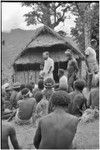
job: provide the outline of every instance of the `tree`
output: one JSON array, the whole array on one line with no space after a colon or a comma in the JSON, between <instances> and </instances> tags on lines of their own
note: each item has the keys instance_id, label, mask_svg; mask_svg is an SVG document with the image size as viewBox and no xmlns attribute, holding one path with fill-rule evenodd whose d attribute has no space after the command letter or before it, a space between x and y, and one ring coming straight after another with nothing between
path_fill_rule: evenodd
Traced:
<instances>
[{"instance_id":1,"label":"tree","mask_svg":"<svg viewBox=\"0 0 100 150\"><path fill-rule=\"evenodd\" d=\"M53 29L57 26L58 26L60 22L64 22L64 21L66 18L66 13L69 9L70 8L70 4L62 2L35 2L37 3L33 2L26 2L22 3L22 6L25 6L33 8L32 9L31 11L24 15L25 17L25 21L26 21L28 26L31 25L32 25L36 24L41 23L48 26Z\"/></svg>"},{"instance_id":2,"label":"tree","mask_svg":"<svg viewBox=\"0 0 100 150\"><path fill-rule=\"evenodd\" d=\"M99 17L99 10L96 11L96 13L95 12L95 7L98 7L99 9L98 3L89 2L83 3L74 2L72 5L71 9L72 13L76 16L76 24L75 28L72 28L71 33L75 38L75 39L79 46L80 50L84 53L84 50L90 45L90 41L93 36L92 37L96 25L97 28L96 29L97 33L99 29L99 21L98 23ZM93 15L95 14L96 14L97 15Z\"/></svg>"},{"instance_id":3,"label":"tree","mask_svg":"<svg viewBox=\"0 0 100 150\"><path fill-rule=\"evenodd\" d=\"M97 59L99 63L99 3L96 3L94 6L94 10L92 16L93 20L92 18L92 23L91 27L92 25L91 32L91 37L92 39L96 39L97 41L97 49L96 47Z\"/></svg>"}]
</instances>

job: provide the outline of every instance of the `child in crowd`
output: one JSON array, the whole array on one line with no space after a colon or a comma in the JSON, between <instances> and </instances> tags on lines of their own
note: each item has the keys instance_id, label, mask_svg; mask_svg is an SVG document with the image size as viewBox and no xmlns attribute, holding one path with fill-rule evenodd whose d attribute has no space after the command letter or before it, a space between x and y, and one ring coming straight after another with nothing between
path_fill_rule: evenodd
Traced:
<instances>
[{"instance_id":1,"label":"child in crowd","mask_svg":"<svg viewBox=\"0 0 100 150\"><path fill-rule=\"evenodd\" d=\"M48 114L48 105L49 103L44 94L43 97L41 101L37 104L36 108L36 112L37 118L43 117L44 116Z\"/></svg>"},{"instance_id":2,"label":"child in crowd","mask_svg":"<svg viewBox=\"0 0 100 150\"><path fill-rule=\"evenodd\" d=\"M68 113L66 113L68 108L68 104L70 103L70 99L68 95L65 91L57 91L51 96L51 100L53 107L54 111L46 116L41 118L39 122L38 127L35 134L34 140L34 144L36 149L68 149L72 148L72 142L76 132L78 123L78 118Z\"/></svg>"},{"instance_id":3,"label":"child in crowd","mask_svg":"<svg viewBox=\"0 0 100 150\"><path fill-rule=\"evenodd\" d=\"M59 82L59 89L64 90L68 92L68 82L67 78L64 73L64 69L60 69L58 70Z\"/></svg>"}]
</instances>

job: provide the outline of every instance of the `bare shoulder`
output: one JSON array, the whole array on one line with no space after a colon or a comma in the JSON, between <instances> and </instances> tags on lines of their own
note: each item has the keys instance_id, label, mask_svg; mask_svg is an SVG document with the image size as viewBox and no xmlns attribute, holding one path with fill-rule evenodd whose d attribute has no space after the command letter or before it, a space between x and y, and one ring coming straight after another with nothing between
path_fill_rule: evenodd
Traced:
<instances>
[{"instance_id":1,"label":"bare shoulder","mask_svg":"<svg viewBox=\"0 0 100 150\"><path fill-rule=\"evenodd\" d=\"M48 119L49 121L52 117L53 119L54 113L53 112L45 116L43 116L40 120L41 124L42 123L46 121L46 123Z\"/></svg>"},{"instance_id":2,"label":"bare shoulder","mask_svg":"<svg viewBox=\"0 0 100 150\"><path fill-rule=\"evenodd\" d=\"M79 118L75 116L70 114L66 114L67 121L69 119L72 125L77 125L79 121Z\"/></svg>"},{"instance_id":3,"label":"bare shoulder","mask_svg":"<svg viewBox=\"0 0 100 150\"><path fill-rule=\"evenodd\" d=\"M6 131L10 132L14 130L15 130L11 123L7 122L3 121L5 122L2 122L2 126Z\"/></svg>"},{"instance_id":4,"label":"bare shoulder","mask_svg":"<svg viewBox=\"0 0 100 150\"><path fill-rule=\"evenodd\" d=\"M36 101L34 97L30 97L32 98L29 98L29 100Z\"/></svg>"}]
</instances>

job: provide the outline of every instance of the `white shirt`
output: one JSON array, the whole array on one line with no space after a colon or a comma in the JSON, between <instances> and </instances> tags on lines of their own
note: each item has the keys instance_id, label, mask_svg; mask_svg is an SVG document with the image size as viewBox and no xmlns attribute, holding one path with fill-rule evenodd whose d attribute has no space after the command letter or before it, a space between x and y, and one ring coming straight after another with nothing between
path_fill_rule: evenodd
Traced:
<instances>
[{"instance_id":1,"label":"white shirt","mask_svg":"<svg viewBox=\"0 0 100 150\"><path fill-rule=\"evenodd\" d=\"M89 56L88 57L87 59L88 63L91 63L96 62L96 54L95 50L91 47L89 47L85 50L85 54Z\"/></svg>"},{"instance_id":2,"label":"white shirt","mask_svg":"<svg viewBox=\"0 0 100 150\"><path fill-rule=\"evenodd\" d=\"M59 88L65 88L66 89L67 88L68 90L68 80L66 76L64 75L60 78L59 83Z\"/></svg>"},{"instance_id":3,"label":"white shirt","mask_svg":"<svg viewBox=\"0 0 100 150\"><path fill-rule=\"evenodd\" d=\"M54 67L54 63L53 58L52 60L49 56L47 60L45 60L44 65L43 73L44 72L45 73L44 78L44 80L48 78L52 78L53 80L53 73ZM50 67L52 67L51 71L49 73Z\"/></svg>"}]
</instances>

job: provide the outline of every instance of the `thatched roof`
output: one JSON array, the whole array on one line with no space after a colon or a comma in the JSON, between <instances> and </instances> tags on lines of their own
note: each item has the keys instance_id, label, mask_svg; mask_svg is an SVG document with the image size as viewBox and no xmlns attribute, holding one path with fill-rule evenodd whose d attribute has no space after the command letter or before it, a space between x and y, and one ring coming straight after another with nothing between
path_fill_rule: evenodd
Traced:
<instances>
[{"instance_id":1,"label":"thatched roof","mask_svg":"<svg viewBox=\"0 0 100 150\"><path fill-rule=\"evenodd\" d=\"M39 28L35 30L34 29L34 33L32 38L28 44L25 47L17 56L14 62L14 64L18 64L39 63L43 60L41 60L42 52L46 50L49 50L52 58L55 57L54 60L54 61L58 62L59 61L64 61L66 58L64 54L64 51L69 48L71 49L73 53L79 57L83 58L84 57L82 53L79 50L73 43L70 39L66 37L66 38L61 37L59 34L50 28L46 26L43 26Z\"/></svg>"}]
</instances>

